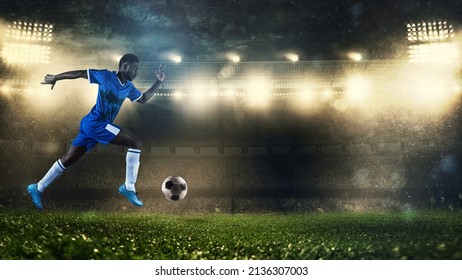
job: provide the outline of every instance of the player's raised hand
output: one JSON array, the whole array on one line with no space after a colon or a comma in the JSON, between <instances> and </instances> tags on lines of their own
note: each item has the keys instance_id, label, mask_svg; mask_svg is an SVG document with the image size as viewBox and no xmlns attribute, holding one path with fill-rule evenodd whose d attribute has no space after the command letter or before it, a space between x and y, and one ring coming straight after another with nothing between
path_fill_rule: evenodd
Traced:
<instances>
[{"instance_id":1,"label":"player's raised hand","mask_svg":"<svg viewBox=\"0 0 462 280\"><path fill-rule=\"evenodd\" d=\"M159 65L159 68L156 72L155 70L155 75L158 81L163 82L166 77L165 69L165 65Z\"/></svg>"},{"instance_id":2,"label":"player's raised hand","mask_svg":"<svg viewBox=\"0 0 462 280\"><path fill-rule=\"evenodd\" d=\"M43 85L51 84L52 85L51 87L52 91L56 83L56 79L55 75L48 74L44 77L44 81L40 83Z\"/></svg>"}]
</instances>

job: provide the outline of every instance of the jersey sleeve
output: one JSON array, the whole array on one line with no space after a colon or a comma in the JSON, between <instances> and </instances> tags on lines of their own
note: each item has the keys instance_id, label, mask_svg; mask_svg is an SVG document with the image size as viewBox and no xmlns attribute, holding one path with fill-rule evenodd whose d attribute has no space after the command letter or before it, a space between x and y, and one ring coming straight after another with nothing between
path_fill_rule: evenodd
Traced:
<instances>
[{"instance_id":1,"label":"jersey sleeve","mask_svg":"<svg viewBox=\"0 0 462 280\"><path fill-rule=\"evenodd\" d=\"M136 88L133 85L132 88L128 96L126 97L128 98L133 102L135 102L141 98L142 97L142 93Z\"/></svg>"},{"instance_id":2,"label":"jersey sleeve","mask_svg":"<svg viewBox=\"0 0 462 280\"><path fill-rule=\"evenodd\" d=\"M100 84L100 85L104 83L104 80L105 82L107 78L107 74L108 70L102 70L88 69L87 72L89 82L93 84Z\"/></svg>"}]
</instances>

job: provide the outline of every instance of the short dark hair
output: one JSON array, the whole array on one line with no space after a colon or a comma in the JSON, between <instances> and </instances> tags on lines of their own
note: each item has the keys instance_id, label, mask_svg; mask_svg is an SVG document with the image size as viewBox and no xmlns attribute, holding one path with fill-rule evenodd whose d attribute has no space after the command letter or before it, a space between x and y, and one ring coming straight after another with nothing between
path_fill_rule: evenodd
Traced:
<instances>
[{"instance_id":1,"label":"short dark hair","mask_svg":"<svg viewBox=\"0 0 462 280\"><path fill-rule=\"evenodd\" d=\"M119 61L119 69L120 69L122 65L126 62L138 62L139 64L139 57L134 54L129 54L131 53L123 55Z\"/></svg>"}]
</instances>

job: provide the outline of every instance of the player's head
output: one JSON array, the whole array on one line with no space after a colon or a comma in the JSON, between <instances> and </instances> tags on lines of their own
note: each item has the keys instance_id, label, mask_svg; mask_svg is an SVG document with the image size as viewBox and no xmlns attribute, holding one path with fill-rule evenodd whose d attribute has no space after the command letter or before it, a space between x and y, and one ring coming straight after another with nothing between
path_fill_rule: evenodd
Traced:
<instances>
[{"instance_id":1,"label":"player's head","mask_svg":"<svg viewBox=\"0 0 462 280\"><path fill-rule=\"evenodd\" d=\"M126 54L122 56L122 57L119 61L119 72L122 72L127 80L128 80L132 81L137 75L139 60L138 56L134 54Z\"/></svg>"}]
</instances>

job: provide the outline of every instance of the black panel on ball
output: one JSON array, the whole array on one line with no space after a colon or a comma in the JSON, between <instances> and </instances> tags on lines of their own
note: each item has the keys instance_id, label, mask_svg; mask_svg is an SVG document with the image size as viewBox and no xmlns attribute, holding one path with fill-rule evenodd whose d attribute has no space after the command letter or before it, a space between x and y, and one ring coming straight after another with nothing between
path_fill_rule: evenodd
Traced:
<instances>
[{"instance_id":1,"label":"black panel on ball","mask_svg":"<svg viewBox=\"0 0 462 280\"><path fill-rule=\"evenodd\" d=\"M173 186L174 184L173 185L172 181L168 181L167 183L166 181L165 188L170 190Z\"/></svg>"}]
</instances>

